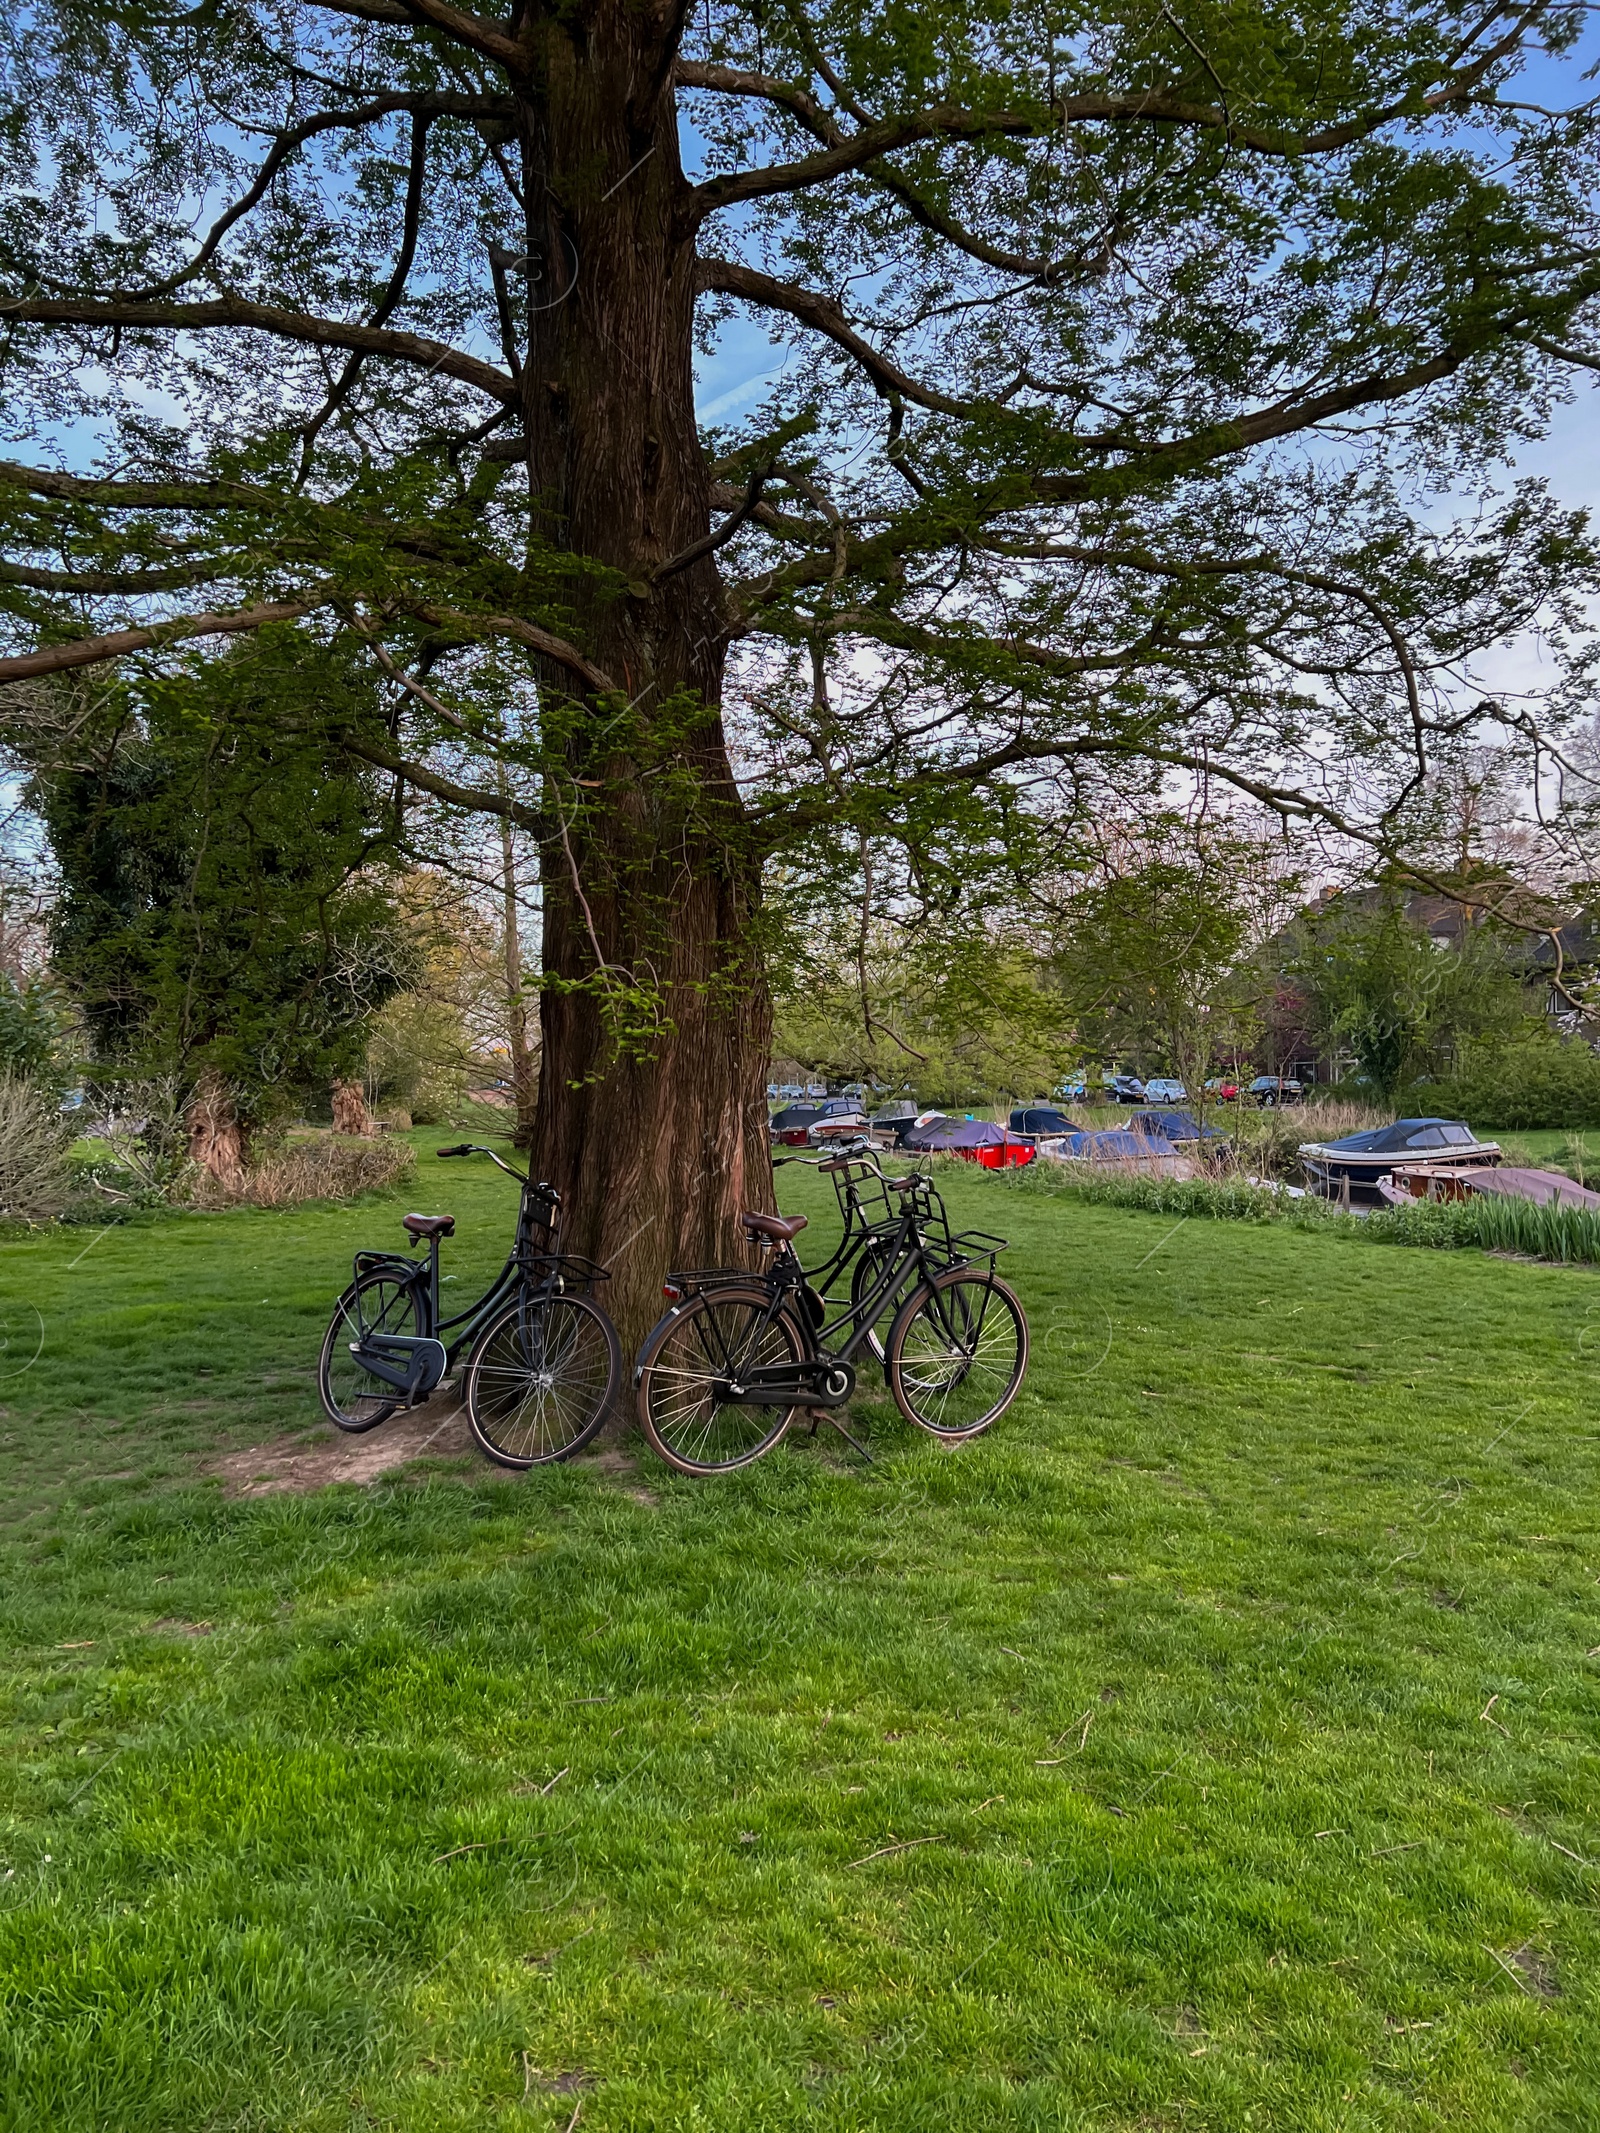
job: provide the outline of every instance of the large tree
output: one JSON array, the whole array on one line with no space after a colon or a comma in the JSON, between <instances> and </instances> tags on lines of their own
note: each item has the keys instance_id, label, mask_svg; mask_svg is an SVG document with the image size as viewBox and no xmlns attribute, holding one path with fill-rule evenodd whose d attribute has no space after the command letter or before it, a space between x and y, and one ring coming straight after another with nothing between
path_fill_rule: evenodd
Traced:
<instances>
[{"instance_id":1,"label":"large tree","mask_svg":"<svg viewBox=\"0 0 1600 2133\"><path fill-rule=\"evenodd\" d=\"M535 1161L575 1197L573 1243L617 1264L623 1316L637 1321L664 1260L722 1257L739 1208L771 1191L760 1096L769 1042L760 879L769 856L817 837L901 838L913 871L961 867L955 843L1004 835L1032 781L1053 779L1069 807L1132 806L1165 775L1224 782L1388 848L1400 842L1434 730L1459 718L1473 652L1532 623L1571 627L1590 566L1578 531L1534 492L1470 498L1458 531L1425 492L1465 487L1540 415L1571 363L1595 365L1591 122L1548 109L1581 14L1567 5L1229 0L886 4L881 0L504 0L480 13L444 0L23 0L6 17L0 271L7 423L33 450L0 472L13 676L31 676L286 618L360 639L397 694L390 727L340 737L406 789L523 824L544 855L543 1048ZM755 418L730 432L696 424L693 352L730 311L761 319L794 355Z\"/></svg>"}]
</instances>

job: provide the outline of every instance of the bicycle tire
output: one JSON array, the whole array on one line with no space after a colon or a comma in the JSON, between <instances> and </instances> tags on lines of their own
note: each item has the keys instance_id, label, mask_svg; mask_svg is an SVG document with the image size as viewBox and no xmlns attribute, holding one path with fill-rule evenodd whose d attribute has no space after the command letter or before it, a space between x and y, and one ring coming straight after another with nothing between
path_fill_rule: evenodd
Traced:
<instances>
[{"instance_id":1,"label":"bicycle tire","mask_svg":"<svg viewBox=\"0 0 1600 2133\"><path fill-rule=\"evenodd\" d=\"M902 1306L890 1333L886 1371L891 1394L904 1418L946 1442L963 1442L987 1430L1012 1404L1027 1369L1030 1333L1025 1314L1014 1292L989 1269L958 1267L938 1275L915 1290Z\"/></svg>"},{"instance_id":2,"label":"bicycle tire","mask_svg":"<svg viewBox=\"0 0 1600 2133\"><path fill-rule=\"evenodd\" d=\"M621 1347L611 1319L593 1299L575 1293L514 1300L488 1322L476 1341L466 1368L465 1397L469 1426L479 1449L492 1461L515 1472L568 1459L593 1439L609 1415L622 1375Z\"/></svg>"},{"instance_id":3,"label":"bicycle tire","mask_svg":"<svg viewBox=\"0 0 1600 2133\"><path fill-rule=\"evenodd\" d=\"M414 1283L380 1270L369 1273L345 1290L337 1302L319 1353L317 1377L320 1402L328 1419L343 1432L358 1435L378 1426L404 1404L397 1391L365 1370L349 1352L349 1341L363 1329L417 1335L423 1331L421 1302ZM359 1317L355 1309L358 1293L362 1300Z\"/></svg>"},{"instance_id":4,"label":"bicycle tire","mask_svg":"<svg viewBox=\"0 0 1600 2133\"><path fill-rule=\"evenodd\" d=\"M765 1289L753 1283L723 1287L696 1295L659 1321L641 1349L636 1370L636 1409L641 1428L657 1454L678 1472L698 1476L736 1471L751 1464L779 1443L800 1408L798 1403L779 1409L718 1400L715 1387L735 1362L743 1368L803 1361L809 1347L786 1309L761 1328L772 1301Z\"/></svg>"}]
</instances>

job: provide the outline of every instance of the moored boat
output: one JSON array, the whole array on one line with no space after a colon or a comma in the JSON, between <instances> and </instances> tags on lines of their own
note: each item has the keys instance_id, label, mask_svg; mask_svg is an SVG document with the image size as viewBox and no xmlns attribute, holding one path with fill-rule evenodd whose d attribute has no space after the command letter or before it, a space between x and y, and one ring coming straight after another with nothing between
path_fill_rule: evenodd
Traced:
<instances>
[{"instance_id":1,"label":"moored boat","mask_svg":"<svg viewBox=\"0 0 1600 2133\"><path fill-rule=\"evenodd\" d=\"M1465 1122L1433 1118L1413 1118L1347 1135L1333 1142L1301 1144L1299 1154L1311 1190L1323 1197L1368 1205L1381 1203L1380 1183L1399 1166L1420 1162L1455 1172L1497 1167L1504 1157L1498 1143L1480 1141Z\"/></svg>"}]
</instances>

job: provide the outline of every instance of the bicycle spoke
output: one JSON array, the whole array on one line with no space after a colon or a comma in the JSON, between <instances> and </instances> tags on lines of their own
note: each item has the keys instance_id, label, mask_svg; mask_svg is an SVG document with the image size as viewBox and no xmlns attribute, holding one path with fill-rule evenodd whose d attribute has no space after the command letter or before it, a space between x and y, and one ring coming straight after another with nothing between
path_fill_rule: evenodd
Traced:
<instances>
[{"instance_id":1,"label":"bicycle spoke","mask_svg":"<svg viewBox=\"0 0 1600 2133\"><path fill-rule=\"evenodd\" d=\"M1026 1326L1019 1306L1004 1285L990 1275L969 1271L929 1291L902 1330L891 1366L891 1388L907 1417L933 1433L953 1438L976 1434L995 1420L1015 1396L1027 1360Z\"/></svg>"},{"instance_id":2,"label":"bicycle spoke","mask_svg":"<svg viewBox=\"0 0 1600 2133\"><path fill-rule=\"evenodd\" d=\"M468 1410L473 1433L490 1456L509 1466L524 1467L569 1456L592 1436L604 1420L621 1366L609 1320L585 1298L542 1297L513 1304L481 1337L468 1370Z\"/></svg>"},{"instance_id":3,"label":"bicycle spoke","mask_svg":"<svg viewBox=\"0 0 1600 2133\"><path fill-rule=\"evenodd\" d=\"M792 1398L780 1396L772 1403L750 1404L727 1397L727 1388L759 1367L796 1362L801 1355L796 1334L786 1317L773 1317L769 1300L758 1292L733 1296L721 1294L697 1296L663 1332L651 1360L642 1369L639 1390L639 1417L656 1448L668 1462L692 1473L725 1470L745 1464L775 1443L786 1428L793 1410Z\"/></svg>"}]
</instances>

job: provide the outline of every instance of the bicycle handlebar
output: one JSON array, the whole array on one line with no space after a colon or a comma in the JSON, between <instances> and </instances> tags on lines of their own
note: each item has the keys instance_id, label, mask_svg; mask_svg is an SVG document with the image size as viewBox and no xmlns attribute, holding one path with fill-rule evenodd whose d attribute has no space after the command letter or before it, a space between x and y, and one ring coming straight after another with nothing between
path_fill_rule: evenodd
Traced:
<instances>
[{"instance_id":1,"label":"bicycle handlebar","mask_svg":"<svg viewBox=\"0 0 1600 2133\"><path fill-rule=\"evenodd\" d=\"M436 1149L436 1156L441 1159L470 1156L475 1153L486 1155L498 1167L524 1185L530 1183L527 1174L518 1171L502 1160L494 1150L480 1145L463 1143L454 1146ZM549 1188L544 1188L548 1195L559 1204L558 1196Z\"/></svg>"}]
</instances>

